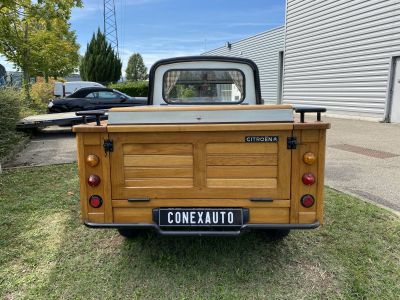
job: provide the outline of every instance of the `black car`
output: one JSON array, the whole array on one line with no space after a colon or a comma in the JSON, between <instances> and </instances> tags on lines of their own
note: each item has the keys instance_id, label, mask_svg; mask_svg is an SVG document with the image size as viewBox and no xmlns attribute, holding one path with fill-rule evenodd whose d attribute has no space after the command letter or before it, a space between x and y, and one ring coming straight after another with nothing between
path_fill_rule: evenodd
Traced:
<instances>
[{"instance_id":1,"label":"black car","mask_svg":"<svg viewBox=\"0 0 400 300\"><path fill-rule=\"evenodd\" d=\"M54 99L49 102L48 107L49 113L55 113L79 111L87 110L108 109L114 107L140 106L147 105L147 97L131 97L116 90L102 87L88 87L86 88L82 88L64 98Z\"/></svg>"}]
</instances>

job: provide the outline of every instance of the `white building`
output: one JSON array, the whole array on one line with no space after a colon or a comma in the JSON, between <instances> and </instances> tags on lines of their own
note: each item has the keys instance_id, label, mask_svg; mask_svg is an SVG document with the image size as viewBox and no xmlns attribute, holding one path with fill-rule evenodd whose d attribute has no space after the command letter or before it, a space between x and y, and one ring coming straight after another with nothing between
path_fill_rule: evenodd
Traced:
<instances>
[{"instance_id":1,"label":"white building","mask_svg":"<svg viewBox=\"0 0 400 300\"><path fill-rule=\"evenodd\" d=\"M204 53L204 55L238 56L248 58L254 61L258 65L260 76L260 82L262 98L269 104L275 103L283 97L281 93L282 87L279 79L282 73L283 54L284 46L284 38L285 30L284 26L282 26L244 39L237 42L231 43L219 48Z\"/></svg>"},{"instance_id":2,"label":"white building","mask_svg":"<svg viewBox=\"0 0 400 300\"><path fill-rule=\"evenodd\" d=\"M260 70L262 97L269 103L290 103L300 105L315 105L327 107L330 114L357 117L369 117L387 121L400 122L400 0L324 0L310 1L287 0L285 27L280 27L204 53L208 55L222 55L246 57L255 61ZM284 68L281 67L284 52Z\"/></svg>"}]
</instances>

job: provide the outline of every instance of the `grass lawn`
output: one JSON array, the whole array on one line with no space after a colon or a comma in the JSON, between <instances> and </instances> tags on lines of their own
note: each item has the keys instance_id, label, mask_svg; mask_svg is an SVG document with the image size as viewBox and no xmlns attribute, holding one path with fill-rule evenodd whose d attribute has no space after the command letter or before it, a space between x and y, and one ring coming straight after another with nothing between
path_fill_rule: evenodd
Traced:
<instances>
[{"instance_id":1,"label":"grass lawn","mask_svg":"<svg viewBox=\"0 0 400 300\"><path fill-rule=\"evenodd\" d=\"M0 299L11 299L202 299L400 299L400 219L387 211L344 194L326 189L326 226L310 231L294 231L282 242L268 242L256 234L249 234L236 238L170 238L150 235L133 240L125 240L114 230L102 230L88 229L79 223L78 184L76 165L69 165L23 169L0 174Z\"/></svg>"}]
</instances>

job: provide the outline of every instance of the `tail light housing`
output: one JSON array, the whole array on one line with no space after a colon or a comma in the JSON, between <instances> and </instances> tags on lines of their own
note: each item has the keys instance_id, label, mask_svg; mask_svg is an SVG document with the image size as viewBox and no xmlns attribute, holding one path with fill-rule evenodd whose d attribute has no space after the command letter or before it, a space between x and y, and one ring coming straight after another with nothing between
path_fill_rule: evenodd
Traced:
<instances>
[{"instance_id":1,"label":"tail light housing","mask_svg":"<svg viewBox=\"0 0 400 300\"><path fill-rule=\"evenodd\" d=\"M315 181L315 176L311 173L305 173L304 175L303 173L302 180L303 184L307 185L311 185L315 183L316 179Z\"/></svg>"},{"instance_id":2,"label":"tail light housing","mask_svg":"<svg viewBox=\"0 0 400 300\"><path fill-rule=\"evenodd\" d=\"M91 197L90 195L89 202L90 206L94 208L98 208L102 206L103 202L102 198L100 196L96 195L92 195Z\"/></svg>"},{"instance_id":3,"label":"tail light housing","mask_svg":"<svg viewBox=\"0 0 400 300\"><path fill-rule=\"evenodd\" d=\"M86 161L86 162L89 166L94 167L98 165L100 160L98 156L93 154L91 154L87 156Z\"/></svg>"},{"instance_id":4,"label":"tail light housing","mask_svg":"<svg viewBox=\"0 0 400 300\"><path fill-rule=\"evenodd\" d=\"M307 194L302 196L301 201L302 206L308 208L313 206L315 202L315 200L313 196L309 194Z\"/></svg>"},{"instance_id":5,"label":"tail light housing","mask_svg":"<svg viewBox=\"0 0 400 300\"><path fill-rule=\"evenodd\" d=\"M311 152L308 152L303 155L303 159L304 163L309 164L307 165L311 165L314 164L316 160L316 156L315 154Z\"/></svg>"},{"instance_id":6,"label":"tail light housing","mask_svg":"<svg viewBox=\"0 0 400 300\"><path fill-rule=\"evenodd\" d=\"M88 178L87 182L89 186L94 187L98 186L100 184L101 180L99 176L97 175L91 174Z\"/></svg>"}]
</instances>

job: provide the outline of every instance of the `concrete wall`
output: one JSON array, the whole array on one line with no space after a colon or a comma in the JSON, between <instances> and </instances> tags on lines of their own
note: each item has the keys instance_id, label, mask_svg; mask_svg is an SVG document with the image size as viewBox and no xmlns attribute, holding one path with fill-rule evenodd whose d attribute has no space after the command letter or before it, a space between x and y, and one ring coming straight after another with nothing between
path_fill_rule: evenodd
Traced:
<instances>
[{"instance_id":1,"label":"concrete wall","mask_svg":"<svg viewBox=\"0 0 400 300\"><path fill-rule=\"evenodd\" d=\"M279 95L278 89L279 77L279 51L283 51L284 45L284 27L279 27L274 29L264 32L236 42L233 42L230 49L225 46L203 53L203 55L216 55L240 57L248 58L254 61L258 66L260 74L261 91L262 97L266 103L276 103Z\"/></svg>"}]
</instances>

